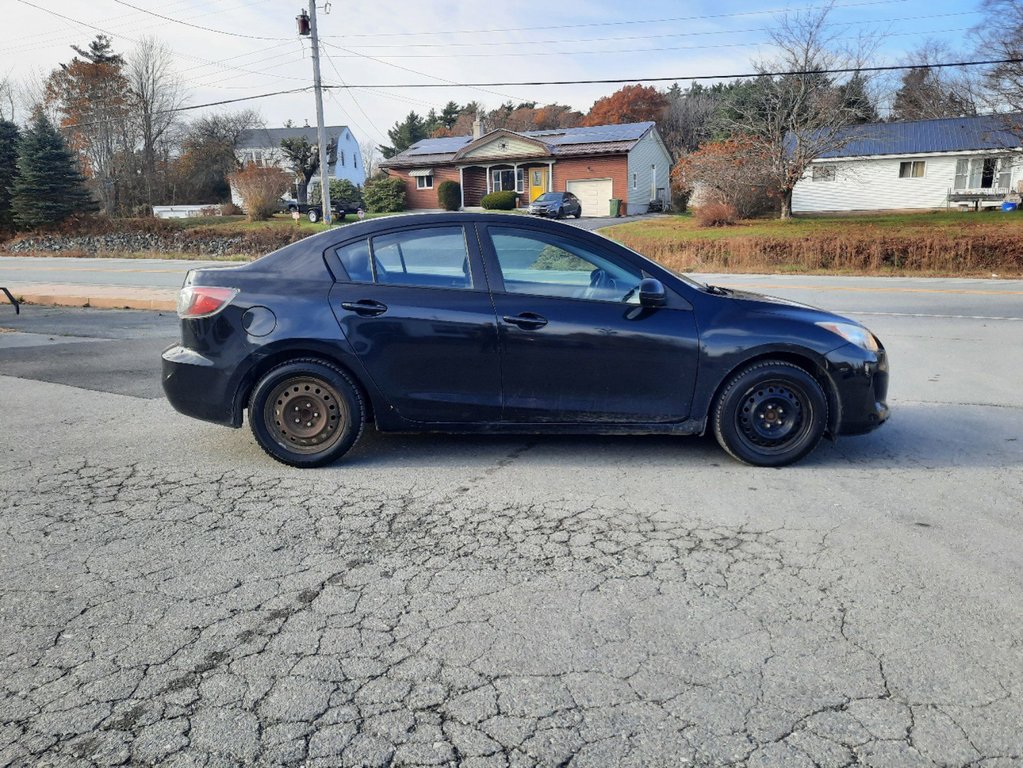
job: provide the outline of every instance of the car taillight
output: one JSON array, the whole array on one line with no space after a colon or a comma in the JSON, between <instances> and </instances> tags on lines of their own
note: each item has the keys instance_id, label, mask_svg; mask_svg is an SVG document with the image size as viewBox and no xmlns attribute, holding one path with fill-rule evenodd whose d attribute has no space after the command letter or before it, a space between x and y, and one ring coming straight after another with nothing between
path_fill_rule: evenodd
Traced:
<instances>
[{"instance_id":1,"label":"car taillight","mask_svg":"<svg viewBox=\"0 0 1023 768\"><path fill-rule=\"evenodd\" d=\"M177 303L177 315L183 319L194 319L212 316L228 305L238 293L238 289L222 287L189 285L181 289Z\"/></svg>"}]
</instances>

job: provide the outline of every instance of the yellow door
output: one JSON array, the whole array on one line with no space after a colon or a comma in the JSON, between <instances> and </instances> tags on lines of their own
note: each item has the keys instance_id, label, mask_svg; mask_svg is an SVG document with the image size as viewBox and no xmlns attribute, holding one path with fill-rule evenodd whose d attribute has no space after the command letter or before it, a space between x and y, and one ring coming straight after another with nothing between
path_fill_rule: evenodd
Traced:
<instances>
[{"instance_id":1,"label":"yellow door","mask_svg":"<svg viewBox=\"0 0 1023 768\"><path fill-rule=\"evenodd\" d=\"M545 168L533 168L529 170L529 200L531 202L548 190L548 170Z\"/></svg>"}]
</instances>

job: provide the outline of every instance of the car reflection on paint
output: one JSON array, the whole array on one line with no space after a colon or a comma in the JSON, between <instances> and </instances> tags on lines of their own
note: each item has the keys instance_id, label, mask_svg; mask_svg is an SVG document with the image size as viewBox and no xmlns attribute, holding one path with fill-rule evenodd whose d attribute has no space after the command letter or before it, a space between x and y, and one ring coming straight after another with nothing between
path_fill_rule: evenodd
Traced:
<instances>
[{"instance_id":1,"label":"car reflection on paint","mask_svg":"<svg viewBox=\"0 0 1023 768\"><path fill-rule=\"evenodd\" d=\"M316 466L335 461L351 449L368 423L385 433L409 431L713 435L738 460L760 466L783 466L808 455L823 437L869 432L887 420L888 359L878 338L857 322L805 305L698 283L596 234L546 220L499 214L445 213L380 218L332 229L288 246L246 265L190 271L179 297L182 341L163 353L163 386L170 403L185 415L240 428L246 415L256 441L271 457L295 466Z\"/></svg>"}]
</instances>

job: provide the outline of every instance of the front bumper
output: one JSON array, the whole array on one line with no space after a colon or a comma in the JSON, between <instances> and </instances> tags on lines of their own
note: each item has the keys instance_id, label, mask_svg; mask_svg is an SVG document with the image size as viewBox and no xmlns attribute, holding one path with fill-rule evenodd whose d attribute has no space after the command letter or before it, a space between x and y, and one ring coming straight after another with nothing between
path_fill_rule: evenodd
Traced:
<instances>
[{"instance_id":1,"label":"front bumper","mask_svg":"<svg viewBox=\"0 0 1023 768\"><path fill-rule=\"evenodd\" d=\"M546 208L533 208L531 207L527 210L530 215L549 216L556 216L557 211Z\"/></svg>"},{"instance_id":2,"label":"front bumper","mask_svg":"<svg viewBox=\"0 0 1023 768\"><path fill-rule=\"evenodd\" d=\"M890 413L886 400L889 380L889 372L887 354L883 348L874 353L851 344L847 344L826 355L827 371L835 386L840 414L836 432L841 435L855 435L872 431L888 420Z\"/></svg>"},{"instance_id":3,"label":"front bumper","mask_svg":"<svg viewBox=\"0 0 1023 768\"><path fill-rule=\"evenodd\" d=\"M162 384L167 399L176 410L187 416L228 426L237 427L241 425L240 419L234 412L235 383L228 372L215 365L213 361L195 351L179 345L175 345L165 350L162 355Z\"/></svg>"}]
</instances>

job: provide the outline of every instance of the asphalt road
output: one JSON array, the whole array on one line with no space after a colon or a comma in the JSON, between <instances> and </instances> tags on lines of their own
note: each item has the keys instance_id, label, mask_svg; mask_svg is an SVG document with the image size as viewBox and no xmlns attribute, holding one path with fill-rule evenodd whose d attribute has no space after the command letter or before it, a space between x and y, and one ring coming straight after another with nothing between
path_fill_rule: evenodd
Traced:
<instances>
[{"instance_id":1,"label":"asphalt road","mask_svg":"<svg viewBox=\"0 0 1023 768\"><path fill-rule=\"evenodd\" d=\"M733 276L716 283L750 285L845 312L871 325L891 351L893 420L874 434L823 445L804 463L781 470L744 468L705 439L416 436L367 435L345 462L303 472L272 463L247 434L181 418L158 396L155 356L177 333L174 317L100 310L1 309L0 356L0 764L337 765L737 765L1012 766L1023 762L1023 395L1023 283L998 281L907 281Z\"/></svg>"}]
</instances>

